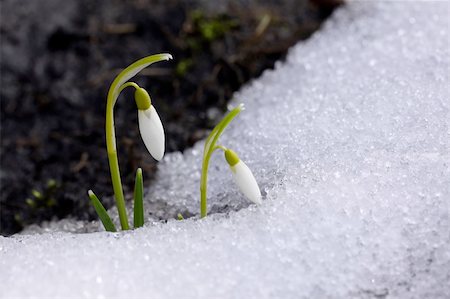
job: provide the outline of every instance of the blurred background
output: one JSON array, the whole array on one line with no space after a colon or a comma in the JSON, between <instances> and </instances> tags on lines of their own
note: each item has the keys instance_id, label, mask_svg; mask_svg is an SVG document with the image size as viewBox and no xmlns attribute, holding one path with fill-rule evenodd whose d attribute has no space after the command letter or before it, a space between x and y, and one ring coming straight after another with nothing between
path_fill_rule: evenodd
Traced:
<instances>
[{"instance_id":1,"label":"blurred background","mask_svg":"<svg viewBox=\"0 0 450 299\"><path fill-rule=\"evenodd\" d=\"M85 192L92 187L107 207L114 205L105 145L104 124L107 91L111 82L121 69L141 57L161 52L170 52L175 60L155 64L133 80L148 90L165 126L167 151L182 151L207 135L209 131L221 118L232 95L240 86L274 66L275 61L283 59L289 47L311 35L339 4L339 0L230 1L140 0L79 0L75 1L45 0L22 1L6 0L0 2L1 7L0 34L1 38L0 149L0 175L1 215L0 234L9 235L19 231L26 225L69 216L79 219L97 219ZM126 90L117 103L115 113L116 130L120 165L126 198L131 199L136 167L143 167L145 186L150 185L156 170L155 163L150 157L140 139L137 123L137 114L132 93Z\"/></svg>"}]
</instances>

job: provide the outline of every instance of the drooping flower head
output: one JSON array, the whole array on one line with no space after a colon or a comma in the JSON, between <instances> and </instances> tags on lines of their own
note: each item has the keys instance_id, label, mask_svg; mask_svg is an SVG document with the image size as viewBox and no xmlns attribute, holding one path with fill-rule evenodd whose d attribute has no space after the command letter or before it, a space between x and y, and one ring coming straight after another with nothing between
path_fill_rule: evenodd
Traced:
<instances>
[{"instance_id":1,"label":"drooping flower head","mask_svg":"<svg viewBox=\"0 0 450 299\"><path fill-rule=\"evenodd\" d=\"M136 90L135 93L135 98L138 109L139 127L143 141L151 155L157 160L161 160L164 154L164 131L158 114L152 104L150 97L145 89L141 88L134 83L128 81L142 70L155 62L172 59L172 55L166 53L149 56L141 59L135 62L122 71L115 79L111 85L108 94L107 111L108 113L106 118L107 124L107 144L108 152L114 152L116 147L114 130L110 129L114 127L113 108L120 93L123 89L129 86L134 86Z\"/></svg>"},{"instance_id":2,"label":"drooping flower head","mask_svg":"<svg viewBox=\"0 0 450 299\"><path fill-rule=\"evenodd\" d=\"M239 159L238 155L231 149L226 149L224 152L225 158L229 165L233 175L234 180L243 194L251 201L257 204L261 204L261 193L255 178L254 177L252 171L248 167L243 161Z\"/></svg>"},{"instance_id":3,"label":"drooping flower head","mask_svg":"<svg viewBox=\"0 0 450 299\"><path fill-rule=\"evenodd\" d=\"M137 88L135 91L135 98L136 104L138 108L138 116L139 128L142 139L147 149L154 159L158 160L158 161L162 159L164 154L165 148L165 136L163 126L159 116L156 110L152 104L151 99L149 95L145 89L141 88Z\"/></svg>"}]
</instances>

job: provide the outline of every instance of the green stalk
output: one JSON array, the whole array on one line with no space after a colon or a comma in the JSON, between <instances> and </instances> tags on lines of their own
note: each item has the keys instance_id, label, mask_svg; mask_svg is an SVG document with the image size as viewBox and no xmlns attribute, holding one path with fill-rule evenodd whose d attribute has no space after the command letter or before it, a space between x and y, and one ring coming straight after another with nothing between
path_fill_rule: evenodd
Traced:
<instances>
[{"instance_id":1,"label":"green stalk","mask_svg":"<svg viewBox=\"0 0 450 299\"><path fill-rule=\"evenodd\" d=\"M214 151L222 146L216 146L217 141L222 134L225 129L231 122L243 109L243 104L240 104L229 112L222 120L213 130L207 138L205 142L203 159L202 166L200 185L200 214L201 218L207 217L207 179L209 164L210 159Z\"/></svg>"},{"instance_id":2,"label":"green stalk","mask_svg":"<svg viewBox=\"0 0 450 299\"><path fill-rule=\"evenodd\" d=\"M106 124L105 128L106 134L106 141L108 156L113 187L115 198L120 220L121 226L123 230L128 230L129 226L121 180L116 145L116 141L114 127L114 106L122 88L121 88L127 81L133 77L143 69L153 63L164 60L168 60L173 57L169 54L158 54L150 56L141 59L132 64L122 71L114 80L110 87L107 98L106 117Z\"/></svg>"},{"instance_id":3,"label":"green stalk","mask_svg":"<svg viewBox=\"0 0 450 299\"><path fill-rule=\"evenodd\" d=\"M134 197L134 228L142 227L144 224L144 219L143 198L143 182L142 169L138 167L136 174L135 182Z\"/></svg>"}]
</instances>

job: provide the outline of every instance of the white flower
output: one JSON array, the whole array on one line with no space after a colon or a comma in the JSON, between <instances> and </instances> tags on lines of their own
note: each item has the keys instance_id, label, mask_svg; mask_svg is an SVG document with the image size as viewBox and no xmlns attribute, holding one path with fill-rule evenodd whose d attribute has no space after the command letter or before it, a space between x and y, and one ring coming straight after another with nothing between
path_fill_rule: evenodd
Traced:
<instances>
[{"instance_id":1,"label":"white flower","mask_svg":"<svg viewBox=\"0 0 450 299\"><path fill-rule=\"evenodd\" d=\"M165 139L164 130L159 116L151 102L150 96L145 89L139 87L135 89L135 94L134 94L137 107L138 107L138 118L140 133L144 143L147 149L154 159L161 160L164 154L165 146Z\"/></svg>"},{"instance_id":2,"label":"white flower","mask_svg":"<svg viewBox=\"0 0 450 299\"><path fill-rule=\"evenodd\" d=\"M257 204L261 204L261 193L257 183L251 171L245 163L241 161L235 152L229 149L225 150L225 157L228 163L233 174L233 178L243 194L251 201Z\"/></svg>"},{"instance_id":3,"label":"white flower","mask_svg":"<svg viewBox=\"0 0 450 299\"><path fill-rule=\"evenodd\" d=\"M140 133L144 143L147 149L154 159L158 160L158 161L162 159L164 154L165 148L165 139L164 130L160 118L152 104L148 109L144 110L138 109L138 117Z\"/></svg>"},{"instance_id":4,"label":"white flower","mask_svg":"<svg viewBox=\"0 0 450 299\"><path fill-rule=\"evenodd\" d=\"M135 98L138 109L139 126L141 135L145 145L152 156L157 160L161 160L164 154L164 131L159 116L152 105L148 93L142 88L137 88L135 94ZM122 71L114 80L110 87L108 94L106 124L107 145L108 153L116 153L116 142L114 128L113 108L121 91L128 86L137 86L137 84L128 81L142 70L152 64L159 61L172 59L172 55L165 53L145 57L135 62Z\"/></svg>"}]
</instances>

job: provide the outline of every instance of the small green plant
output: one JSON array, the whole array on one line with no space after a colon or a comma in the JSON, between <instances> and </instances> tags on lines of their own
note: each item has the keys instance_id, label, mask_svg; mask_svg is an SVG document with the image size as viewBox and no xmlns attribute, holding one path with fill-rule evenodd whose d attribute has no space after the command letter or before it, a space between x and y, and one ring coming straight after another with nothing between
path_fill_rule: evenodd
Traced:
<instances>
[{"instance_id":1,"label":"small green plant","mask_svg":"<svg viewBox=\"0 0 450 299\"><path fill-rule=\"evenodd\" d=\"M106 143L111 176L115 198L122 230L128 230L129 226L121 180L118 161L114 125L114 106L121 92L128 87L133 87L135 90L134 96L138 111L138 118L140 133L144 143L147 149L156 160L161 160L164 154L165 144L164 130L158 114L152 104L151 99L147 91L129 80L136 75L143 69L156 62L172 59L170 54L163 53L145 57L135 62L126 68L115 78L110 87L107 98L106 117ZM136 173L136 177L134 193L134 227L141 227L144 223L143 194L143 185L142 170L139 168ZM88 195L99 217L107 231L117 231L117 230L106 210L92 190L88 190Z\"/></svg>"},{"instance_id":2,"label":"small green plant","mask_svg":"<svg viewBox=\"0 0 450 299\"><path fill-rule=\"evenodd\" d=\"M146 67L156 62L172 59L171 54L155 54L141 59L130 65L119 74L112 83L108 92L106 114L106 142L111 176L115 198L122 230L128 230L129 226L119 168L114 127L114 106L122 90L128 87L133 87L135 91L134 95L138 111L139 129L144 143L147 149L156 160L161 160L164 154L165 139L163 126L146 90L140 87L136 83L128 81ZM229 165L237 185L247 198L257 204L261 204L261 193L257 183L252 173L245 163L241 161L236 153L232 150L216 143L225 129L231 122L243 109L242 104L230 111L212 131L205 142L200 185L201 213L202 218L207 215L207 177L210 158L217 149L223 150L225 159ZM136 174L134 193L134 228L144 226L143 189L142 169L138 168ZM88 195L106 231L116 232L117 230L112 220L99 199L92 190L88 190ZM185 220L182 215L178 213L177 220Z\"/></svg>"},{"instance_id":3,"label":"small green plant","mask_svg":"<svg viewBox=\"0 0 450 299\"><path fill-rule=\"evenodd\" d=\"M204 14L201 10L195 10L190 13L190 17L194 26L194 30L198 30L202 39L209 42L213 41L224 36L229 31L238 27L237 21L231 19L225 15L216 15L208 16Z\"/></svg>"},{"instance_id":4,"label":"small green plant","mask_svg":"<svg viewBox=\"0 0 450 299\"><path fill-rule=\"evenodd\" d=\"M202 218L207 216L207 179L209 164L212 154L218 149L223 151L225 159L229 165L236 183L242 192L248 199L257 204L261 204L261 193L257 183L251 171L244 162L240 160L237 154L232 150L221 145L217 145L217 141L225 129L231 122L244 108L243 104L240 104L229 112L222 120L212 131L205 141L202 166L200 186L200 215Z\"/></svg>"},{"instance_id":5,"label":"small green plant","mask_svg":"<svg viewBox=\"0 0 450 299\"><path fill-rule=\"evenodd\" d=\"M58 184L54 179L49 179L42 193L35 189L31 190L32 197L26 199L26 204L34 210L45 209L57 206L57 202L55 198L57 192L60 186Z\"/></svg>"}]
</instances>

